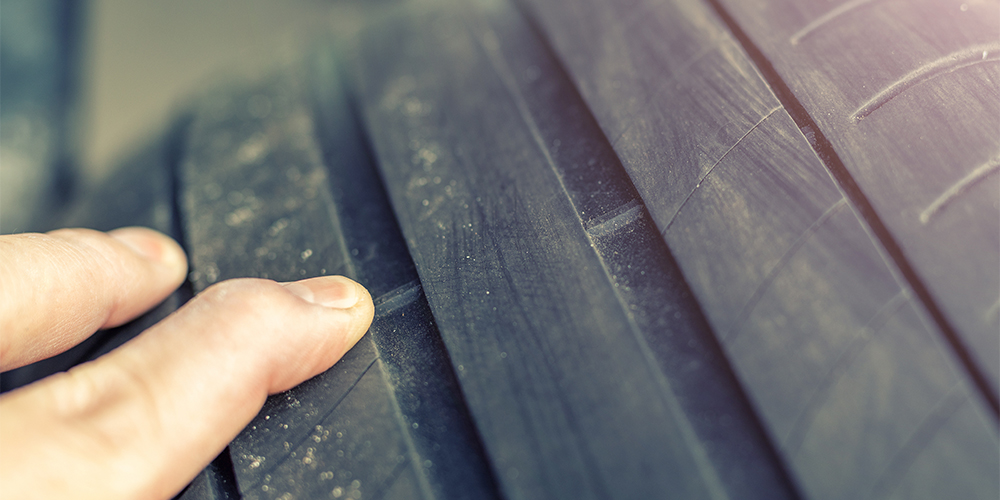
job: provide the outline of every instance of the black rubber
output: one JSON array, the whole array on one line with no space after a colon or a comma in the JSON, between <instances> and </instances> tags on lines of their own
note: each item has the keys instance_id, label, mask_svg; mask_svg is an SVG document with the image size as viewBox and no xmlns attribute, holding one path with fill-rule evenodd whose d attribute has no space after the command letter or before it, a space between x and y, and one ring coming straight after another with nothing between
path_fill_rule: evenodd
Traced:
<instances>
[{"instance_id":1,"label":"black rubber","mask_svg":"<svg viewBox=\"0 0 1000 500\"><path fill-rule=\"evenodd\" d=\"M675 265L624 171L556 61L514 10L456 6L452 9L406 13L365 39L355 71L362 107L386 184L436 318L506 498L648 498L670 492L680 498L735 496L778 498L793 496L791 487L744 401Z\"/></svg>"},{"instance_id":2,"label":"black rubber","mask_svg":"<svg viewBox=\"0 0 1000 500\"><path fill-rule=\"evenodd\" d=\"M996 2L961 4L852 0L832 9L827 2L697 0L435 1L414 1L365 30L341 66L331 50L248 88L213 93L197 102L164 141L148 148L77 212L73 224L107 227L148 224L179 237L192 260L190 286L135 324L100 334L64 357L3 376L5 390L107 351L216 281L245 275L288 280L338 272L361 280L376 299L376 318L368 335L330 371L268 401L260 415L181 495L181 499L582 498L997 498L1000 494L997 398L1000 335L995 300L1000 294L1000 192L996 179L1000 124L997 60L1000 8Z\"/></svg>"},{"instance_id":3,"label":"black rubber","mask_svg":"<svg viewBox=\"0 0 1000 500\"><path fill-rule=\"evenodd\" d=\"M998 294L998 191L995 176L1000 115L994 47L999 33L996 1L978 5L979 15L942 3L850 1L832 9L826 2L537 2L526 2L618 153L679 263L745 388L806 496L813 498L995 498L998 490L997 406L998 324L996 302ZM904 88L913 93L878 108L863 103L883 88L901 97ZM822 31L811 20L842 16L841 31ZM965 46L981 47L974 65L968 56L944 65ZM968 195L941 202L931 201L952 191Z\"/></svg>"},{"instance_id":4,"label":"black rubber","mask_svg":"<svg viewBox=\"0 0 1000 500\"><path fill-rule=\"evenodd\" d=\"M442 346L416 274L351 111L329 58L312 64L313 73L294 72L235 95L220 94L202 101L186 134L184 156L180 162L181 198L196 292L219 280L240 276L253 276L286 281L327 274L344 274L363 282L376 300L376 317L368 335L333 369L284 394L270 398L261 413L230 446L235 482L243 498L321 497L370 498L491 498L496 490L475 429L469 419L446 351ZM313 94L306 81L315 84L321 92Z\"/></svg>"}]
</instances>

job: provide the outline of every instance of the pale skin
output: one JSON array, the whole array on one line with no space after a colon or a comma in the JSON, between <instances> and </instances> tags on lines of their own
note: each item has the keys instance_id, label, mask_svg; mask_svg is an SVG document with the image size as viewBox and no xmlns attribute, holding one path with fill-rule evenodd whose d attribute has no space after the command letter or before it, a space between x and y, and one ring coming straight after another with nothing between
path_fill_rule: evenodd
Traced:
<instances>
[{"instance_id":1,"label":"pale skin","mask_svg":"<svg viewBox=\"0 0 1000 500\"><path fill-rule=\"evenodd\" d=\"M256 279L230 280L208 288L170 316L121 347L95 360L0 396L0 498L168 499L176 494L237 435L259 411L268 395L286 390L328 369L366 333L375 312L370 295L363 287L343 277L319 277L290 284ZM61 353L100 329L124 324L162 301L184 281L188 263L180 247L170 238L146 228L125 228L106 233L80 229L58 230L47 234L0 235L0 372Z\"/></svg>"}]
</instances>

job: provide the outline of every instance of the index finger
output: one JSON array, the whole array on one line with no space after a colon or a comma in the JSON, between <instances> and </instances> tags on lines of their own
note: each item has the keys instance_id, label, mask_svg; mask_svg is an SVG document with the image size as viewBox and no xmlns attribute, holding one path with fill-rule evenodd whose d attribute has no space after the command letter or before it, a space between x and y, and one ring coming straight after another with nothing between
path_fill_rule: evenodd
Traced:
<instances>
[{"instance_id":1,"label":"index finger","mask_svg":"<svg viewBox=\"0 0 1000 500\"><path fill-rule=\"evenodd\" d=\"M178 244L164 234L145 228L123 228L106 233L84 229L63 229L44 234L0 235L0 372L55 355L75 345L100 328L118 326L138 316L164 299L183 282L187 269L187 260Z\"/></svg>"}]
</instances>

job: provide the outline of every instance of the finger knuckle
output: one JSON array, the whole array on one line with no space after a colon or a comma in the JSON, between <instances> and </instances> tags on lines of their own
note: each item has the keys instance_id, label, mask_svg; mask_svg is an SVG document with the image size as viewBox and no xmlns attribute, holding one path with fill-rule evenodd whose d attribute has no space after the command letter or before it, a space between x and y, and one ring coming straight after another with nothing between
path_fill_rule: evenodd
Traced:
<instances>
[{"instance_id":1,"label":"finger knuckle","mask_svg":"<svg viewBox=\"0 0 1000 500\"><path fill-rule=\"evenodd\" d=\"M249 322L257 325L272 322L274 317L278 316L287 309L289 305L287 295L277 283L267 280L245 278L223 281L208 288L198 296L207 306L230 315L233 319Z\"/></svg>"}]
</instances>

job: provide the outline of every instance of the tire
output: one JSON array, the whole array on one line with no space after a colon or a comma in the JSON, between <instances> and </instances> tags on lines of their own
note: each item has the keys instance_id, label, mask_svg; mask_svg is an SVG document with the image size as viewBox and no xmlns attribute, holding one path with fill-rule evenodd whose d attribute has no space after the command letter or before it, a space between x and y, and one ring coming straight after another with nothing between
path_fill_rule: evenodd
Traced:
<instances>
[{"instance_id":1,"label":"tire","mask_svg":"<svg viewBox=\"0 0 1000 500\"><path fill-rule=\"evenodd\" d=\"M744 387L805 496L812 498L993 498L997 496L997 406L1000 295L997 157L1000 110L997 57L1000 18L996 1L959 8L937 2L845 2L834 9L824 2L715 1L678 2L649 9L642 2L527 2L608 137L668 243Z\"/></svg>"},{"instance_id":2,"label":"tire","mask_svg":"<svg viewBox=\"0 0 1000 500\"><path fill-rule=\"evenodd\" d=\"M406 7L363 33L340 68L335 55L323 51L303 66L244 90L215 93L199 101L165 142L118 176L154 203L125 222L103 199L78 212L77 221L103 226L142 223L173 230L191 255L190 291L164 309L219 280L248 275L285 280L339 272L360 280L375 296L377 315L369 334L331 370L268 402L260 414L180 498L811 498L996 498L1000 493L997 399L1000 233L996 150L1000 116L994 48L997 16L929 15L938 5L854 1L825 14L826 2L784 5L784 1L526 2L441 2ZM862 23L835 33L837 19ZM891 34L866 27L883 22Z\"/></svg>"},{"instance_id":3,"label":"tire","mask_svg":"<svg viewBox=\"0 0 1000 500\"><path fill-rule=\"evenodd\" d=\"M364 283L375 299L376 315L368 334L331 370L281 395L271 397L259 415L228 448L231 461L228 483L237 486L229 495L236 498L361 498L496 498L496 486L413 265L359 129L329 58L319 58L310 72L294 70L241 92L222 92L202 100L190 119L177 168L181 186L178 196L191 263L193 288L197 292L222 279L250 276L286 281L327 274L344 274ZM223 498L213 477L204 477L181 498Z\"/></svg>"}]
</instances>

